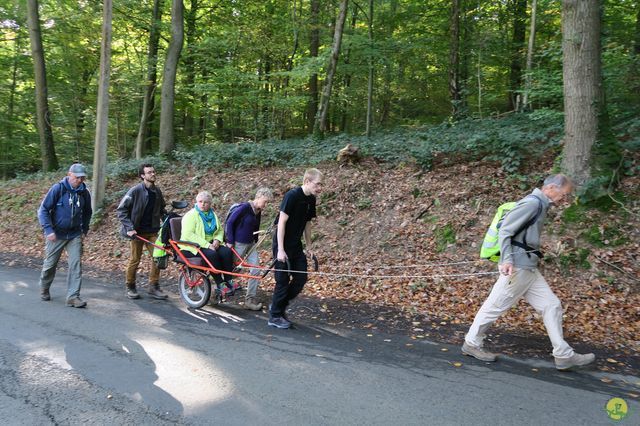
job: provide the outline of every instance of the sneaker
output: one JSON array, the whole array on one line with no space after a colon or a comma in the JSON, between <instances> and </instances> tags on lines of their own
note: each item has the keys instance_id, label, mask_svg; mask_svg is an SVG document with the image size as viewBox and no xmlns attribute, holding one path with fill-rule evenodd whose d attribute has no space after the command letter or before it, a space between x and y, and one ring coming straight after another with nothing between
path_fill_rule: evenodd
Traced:
<instances>
[{"instance_id":1,"label":"sneaker","mask_svg":"<svg viewBox=\"0 0 640 426\"><path fill-rule=\"evenodd\" d=\"M149 295L154 298L160 300L166 300L168 297L168 295L164 293L161 289L158 284L155 284L151 285L148 291Z\"/></svg>"},{"instance_id":2,"label":"sneaker","mask_svg":"<svg viewBox=\"0 0 640 426\"><path fill-rule=\"evenodd\" d=\"M249 310L256 311L258 311L262 309L263 304L259 302L257 303L256 304L255 298L251 297L245 299L244 307Z\"/></svg>"},{"instance_id":3,"label":"sneaker","mask_svg":"<svg viewBox=\"0 0 640 426\"><path fill-rule=\"evenodd\" d=\"M41 289L41 300L44 301L51 301L50 292L48 288L46 289L42 288L44 289Z\"/></svg>"},{"instance_id":4,"label":"sneaker","mask_svg":"<svg viewBox=\"0 0 640 426\"><path fill-rule=\"evenodd\" d=\"M137 291L135 286L127 286L126 296L130 299L138 299L141 297L140 296Z\"/></svg>"},{"instance_id":5,"label":"sneaker","mask_svg":"<svg viewBox=\"0 0 640 426\"><path fill-rule=\"evenodd\" d=\"M462 354L473 357L482 361L489 362L496 362L497 354L492 353L484 350L484 349L478 347L474 347L469 345L465 342L462 347Z\"/></svg>"},{"instance_id":6,"label":"sneaker","mask_svg":"<svg viewBox=\"0 0 640 426\"><path fill-rule=\"evenodd\" d=\"M573 367L578 367L587 365L595 361L595 355L592 353L585 354L573 353L575 354L568 358L555 358L555 364L557 369L563 371L567 370Z\"/></svg>"},{"instance_id":7,"label":"sneaker","mask_svg":"<svg viewBox=\"0 0 640 426\"><path fill-rule=\"evenodd\" d=\"M271 326L281 329L286 329L290 328L291 324L291 323L284 318L282 317L271 317L268 321L268 325Z\"/></svg>"},{"instance_id":8,"label":"sneaker","mask_svg":"<svg viewBox=\"0 0 640 426\"><path fill-rule=\"evenodd\" d=\"M67 306L69 307L82 308L86 307L87 303L79 298L80 297L73 297L75 298L68 299L66 303Z\"/></svg>"}]
</instances>

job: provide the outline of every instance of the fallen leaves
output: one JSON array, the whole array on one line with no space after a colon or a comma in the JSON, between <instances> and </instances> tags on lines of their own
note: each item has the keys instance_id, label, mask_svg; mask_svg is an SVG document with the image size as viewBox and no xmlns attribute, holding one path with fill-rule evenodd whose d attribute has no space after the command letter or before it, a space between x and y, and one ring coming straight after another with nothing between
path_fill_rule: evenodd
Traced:
<instances>
[{"instance_id":1,"label":"fallen leaves","mask_svg":"<svg viewBox=\"0 0 640 426\"><path fill-rule=\"evenodd\" d=\"M379 306L379 310L363 328L372 333L376 320L391 328L398 319L384 309L389 306L402 310L409 319L411 341L422 339L448 330L468 327L494 284L495 276L476 275L459 278L441 278L434 275L494 272L495 265L478 259L477 249L496 206L505 201L524 196L519 180L511 180L493 163L456 164L426 172L409 167L390 168L365 159L361 166L342 167L332 164L319 165L325 173L325 189L319 200L319 215L312 229L322 272L356 274L362 277L311 276L303 294L326 299L311 319L325 319L335 314L329 300L342 299ZM560 247L564 255L577 248L589 249L590 270L575 266L562 267L559 257L552 254L541 266L541 271L563 304L565 337L568 341L604 347L616 352L607 356L605 364L614 369L624 365L625 356L637 357L640 347L640 243L640 220L636 217L589 209L577 224L562 223L560 209L551 209L542 242L546 247ZM187 168L175 173L164 171L158 175L158 182L168 200L185 199L191 203L198 190L206 189L215 195L214 209L219 213L225 211L231 203L250 198L253 187L271 186L277 198L262 215L265 223L275 216L280 198L302 176L302 169L256 168L249 173L239 170L199 172ZM85 266L112 273L114 284L121 285L129 251L128 242L120 239L115 209L118 195L137 181L134 177L128 181L115 180L108 182L107 193L113 202L105 207L102 221L85 240ZM39 226L32 212L3 209L0 213L0 244L2 252L42 258L44 245ZM495 329L542 336L546 334L540 317L527 303L521 302L497 321ZM0 193L40 199L60 176L52 176L49 181L38 178L7 182L0 187ZM604 223L619 229L629 241L619 246L595 247L579 237L583 230ZM624 178L622 187L627 201L640 199L640 176ZM455 242L439 251L434 233L448 225L456 231ZM535 176L551 167L551 161L543 158L527 165ZM161 275L163 283L177 282L177 269L171 265ZM261 290L272 291L274 279L270 276L261 283ZM259 254L264 263L271 258L270 247L262 247ZM185 188L184 183L197 173L199 178L192 187ZM149 261L141 262L141 276L149 272ZM626 208L638 212L638 203L630 203ZM375 279L370 275L389 275L395 278ZM417 314L426 316L430 320L416 321ZM496 181L495 187L487 183L487 175ZM362 200L371 200L365 209Z\"/></svg>"}]
</instances>

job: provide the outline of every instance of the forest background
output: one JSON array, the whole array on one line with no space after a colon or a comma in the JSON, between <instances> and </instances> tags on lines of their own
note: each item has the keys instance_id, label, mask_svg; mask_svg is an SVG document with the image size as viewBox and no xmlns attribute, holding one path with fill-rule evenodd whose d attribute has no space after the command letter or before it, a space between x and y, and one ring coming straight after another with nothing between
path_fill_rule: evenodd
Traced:
<instances>
[{"instance_id":1,"label":"forest background","mask_svg":"<svg viewBox=\"0 0 640 426\"><path fill-rule=\"evenodd\" d=\"M563 300L587 306L568 320L574 335L592 334L592 343L632 355L637 352L640 323L638 296L638 200L640 105L640 2L628 0L498 0L350 0L180 0L164 1L0 0L0 171L4 252L38 256L41 248L34 216L34 184L42 194L76 160L90 166L96 213L91 262L106 270L121 254L122 243L115 239L112 209L128 184L134 183L136 166L143 158L156 164L172 199L192 197L199 188L215 192L220 210L249 194L260 178L282 194L308 165L319 165L334 176L321 200L327 222L321 223L316 239L326 239L344 252L324 259L346 267L345 249L354 258L377 262L376 253L391 253L398 262L409 260L386 236L402 236L413 250L477 259L476 246L497 203L522 195L550 171L564 171L578 182L578 199L552 227L554 249L548 272ZM364 287L342 292L342 296L399 306L407 312L455 317L459 325L469 321L488 285L467 292L475 278L433 288L422 281L406 280L410 297L374 280L364 280ZM359 163L339 167L335 154L348 143L359 147ZM568 266L575 270L580 287L561 288ZM539 332L529 312L511 322ZM375 216L385 217L391 227L384 236L375 230ZM318 280L318 294L328 295L330 283ZM608 317L594 322L591 318L604 312ZM346 241L332 241L334 232Z\"/></svg>"}]
</instances>

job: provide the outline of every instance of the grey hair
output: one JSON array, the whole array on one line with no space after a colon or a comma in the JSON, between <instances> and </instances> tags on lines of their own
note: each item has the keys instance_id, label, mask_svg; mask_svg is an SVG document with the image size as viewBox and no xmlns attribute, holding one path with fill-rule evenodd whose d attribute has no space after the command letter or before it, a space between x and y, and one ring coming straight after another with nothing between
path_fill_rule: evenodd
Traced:
<instances>
[{"instance_id":1,"label":"grey hair","mask_svg":"<svg viewBox=\"0 0 640 426\"><path fill-rule=\"evenodd\" d=\"M554 174L556 175L551 175L547 177L544 181L543 186L547 186L552 185L560 188L564 187L568 185L573 185L572 181L566 175L562 174Z\"/></svg>"},{"instance_id":2,"label":"grey hair","mask_svg":"<svg viewBox=\"0 0 640 426\"><path fill-rule=\"evenodd\" d=\"M196 200L201 199L201 201L207 201L211 202L212 200L212 196L210 192L206 191L202 191L196 196Z\"/></svg>"},{"instance_id":3,"label":"grey hair","mask_svg":"<svg viewBox=\"0 0 640 426\"><path fill-rule=\"evenodd\" d=\"M271 190L267 187L261 187L257 189L255 196L256 199L263 197L268 199L269 200L273 199L273 194Z\"/></svg>"}]
</instances>

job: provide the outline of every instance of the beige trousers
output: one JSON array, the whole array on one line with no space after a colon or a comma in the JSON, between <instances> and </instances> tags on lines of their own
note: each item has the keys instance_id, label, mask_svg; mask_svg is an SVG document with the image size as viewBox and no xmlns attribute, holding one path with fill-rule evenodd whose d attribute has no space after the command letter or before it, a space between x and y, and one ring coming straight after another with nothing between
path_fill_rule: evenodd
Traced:
<instances>
[{"instance_id":1,"label":"beige trousers","mask_svg":"<svg viewBox=\"0 0 640 426\"><path fill-rule=\"evenodd\" d=\"M560 301L550 288L547 282L537 269L515 269L511 276L501 275L495 284L489 296L478 312L465 338L466 343L474 347L482 347L486 331L501 315L512 307L522 297L542 316L547 332L553 347L553 356L559 358L567 358L573 355L574 351L563 338L562 318L563 310Z\"/></svg>"}]
</instances>

